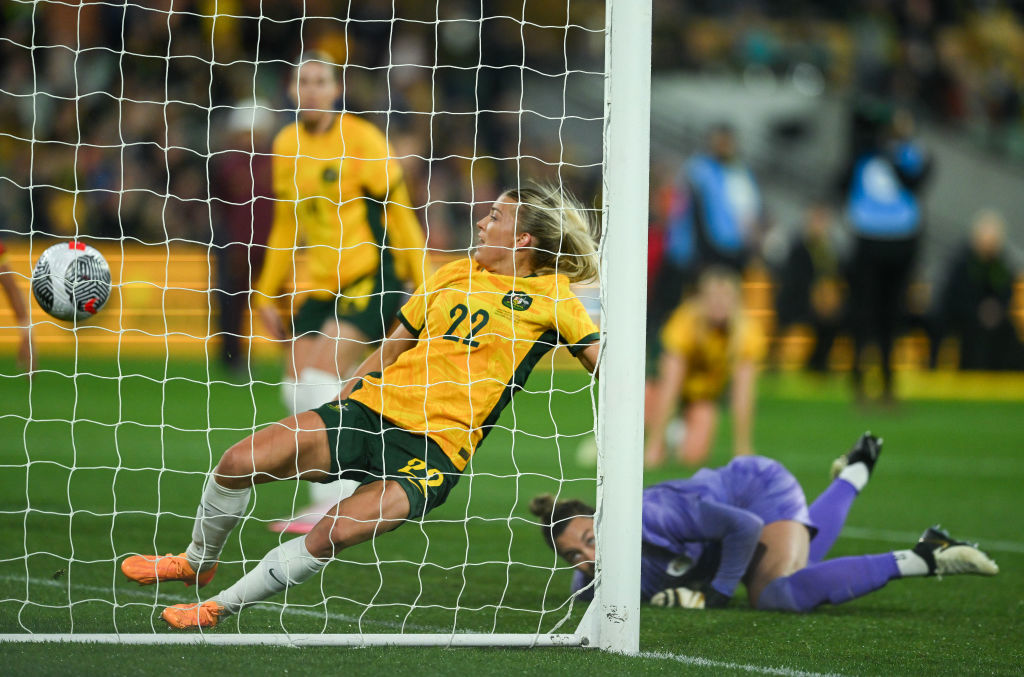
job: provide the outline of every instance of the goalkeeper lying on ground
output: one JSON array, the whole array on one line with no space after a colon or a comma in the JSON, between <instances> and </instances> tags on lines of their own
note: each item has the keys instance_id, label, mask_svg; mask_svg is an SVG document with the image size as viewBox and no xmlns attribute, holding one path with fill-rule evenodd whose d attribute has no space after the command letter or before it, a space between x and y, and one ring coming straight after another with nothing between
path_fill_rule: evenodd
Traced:
<instances>
[{"instance_id":1,"label":"goalkeeper lying on ground","mask_svg":"<svg viewBox=\"0 0 1024 677\"><path fill-rule=\"evenodd\" d=\"M557 188L529 188L505 192L477 225L479 241L472 258L447 264L423 285L400 311L401 324L363 364L337 400L271 425L228 449L207 481L194 524L192 542L180 556L133 555L121 563L123 573L143 585L172 580L203 586L212 580L225 541L248 507L252 485L279 480L333 481L343 478L356 479L362 486L326 514L306 536L281 543L235 584L201 604L182 604L166 608L161 615L173 628L214 627L218 620L315 576L341 550L371 539L441 505L483 439L541 357L560 341L593 373L598 358L598 332L569 283L596 278L598 264L593 225L577 202Z\"/></svg>"},{"instance_id":2,"label":"goalkeeper lying on ground","mask_svg":"<svg viewBox=\"0 0 1024 677\"><path fill-rule=\"evenodd\" d=\"M834 481L808 509L802 488L788 470L774 460L756 456L738 457L723 468L701 470L689 479L664 482L646 489L643 495L641 585L641 598L655 605L706 608L726 606L741 580L746 585L751 606L759 609L807 612L824 603L840 604L882 588L890 580L912 576L972 574L995 575L999 569L987 555L973 545L956 540L937 528L928 528L914 548L881 554L844 557L823 561L838 536L854 499L866 484L881 451L881 440L865 433L849 452L833 463ZM592 508L575 499L554 503L550 494L534 498L530 510L541 518L544 537L560 556L576 567L572 589L589 598L594 569L595 543Z\"/></svg>"}]
</instances>

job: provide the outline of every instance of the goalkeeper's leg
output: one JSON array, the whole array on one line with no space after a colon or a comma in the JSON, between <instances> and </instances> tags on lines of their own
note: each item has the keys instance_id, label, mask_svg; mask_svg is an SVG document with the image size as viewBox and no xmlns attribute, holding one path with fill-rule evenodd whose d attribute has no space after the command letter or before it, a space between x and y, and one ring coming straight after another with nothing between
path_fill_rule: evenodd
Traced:
<instances>
[{"instance_id":1,"label":"goalkeeper's leg","mask_svg":"<svg viewBox=\"0 0 1024 677\"><path fill-rule=\"evenodd\" d=\"M914 548L881 554L844 557L813 564L790 575L774 579L763 589L756 603L757 608L801 612L809 611L824 603L839 604L857 598L884 587L890 580L909 577L971 574L989 576L997 575L999 569L995 562L975 544L955 539L936 526L926 530Z\"/></svg>"},{"instance_id":2,"label":"goalkeeper's leg","mask_svg":"<svg viewBox=\"0 0 1024 677\"><path fill-rule=\"evenodd\" d=\"M322 570L333 556L344 549L371 539L400 525L407 519L410 509L407 495L397 481L378 481L363 486L323 518L309 534L286 542L270 551L257 566L231 586L213 598L200 604L182 604L166 608L161 616L175 628L211 627L223 618L307 580Z\"/></svg>"},{"instance_id":3,"label":"goalkeeper's leg","mask_svg":"<svg viewBox=\"0 0 1024 677\"><path fill-rule=\"evenodd\" d=\"M160 581L178 581L203 586L211 580L219 557L229 534L241 518L248 505L252 485L284 479L322 479L330 471L330 453L322 419L311 411L284 420L263 429L228 449L207 481L196 515L191 542L182 555L135 555L122 562L122 571L129 578L143 584L150 584Z\"/></svg>"}]
</instances>

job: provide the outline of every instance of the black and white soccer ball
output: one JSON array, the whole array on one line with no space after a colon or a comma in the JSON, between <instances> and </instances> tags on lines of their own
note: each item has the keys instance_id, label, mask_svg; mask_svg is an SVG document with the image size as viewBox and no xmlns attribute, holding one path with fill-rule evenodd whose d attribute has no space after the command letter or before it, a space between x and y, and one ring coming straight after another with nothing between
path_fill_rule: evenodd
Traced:
<instances>
[{"instance_id":1,"label":"black and white soccer ball","mask_svg":"<svg viewBox=\"0 0 1024 677\"><path fill-rule=\"evenodd\" d=\"M96 314L108 300L111 289L111 278L109 266L101 254L92 247L76 241L54 244L45 250L38 260L32 274L31 287L35 298L40 307L52 316L65 321L84 320Z\"/></svg>"}]
</instances>

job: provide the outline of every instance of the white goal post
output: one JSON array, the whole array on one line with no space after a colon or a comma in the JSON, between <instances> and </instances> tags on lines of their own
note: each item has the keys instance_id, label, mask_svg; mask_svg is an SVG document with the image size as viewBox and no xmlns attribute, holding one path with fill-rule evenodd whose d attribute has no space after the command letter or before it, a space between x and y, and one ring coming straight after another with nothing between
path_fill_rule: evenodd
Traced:
<instances>
[{"instance_id":1,"label":"white goal post","mask_svg":"<svg viewBox=\"0 0 1024 677\"><path fill-rule=\"evenodd\" d=\"M416 632L332 634L290 633L90 633L79 625L66 634L38 633L0 634L0 642L80 642L84 643L333 646L447 646L452 647L577 646L624 653L639 652L640 600L640 554L646 294L646 263L649 186L649 134L652 0L606 0L604 37L603 188L601 260L601 352L598 385L596 507L597 558L593 600L575 631L566 632L559 622L549 633L444 633Z\"/></svg>"}]
</instances>

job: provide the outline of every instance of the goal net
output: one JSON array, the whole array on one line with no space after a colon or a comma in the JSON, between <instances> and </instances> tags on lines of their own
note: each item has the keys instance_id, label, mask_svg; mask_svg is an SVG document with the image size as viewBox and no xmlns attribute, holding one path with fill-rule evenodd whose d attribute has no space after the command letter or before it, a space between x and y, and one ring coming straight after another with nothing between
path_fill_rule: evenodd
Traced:
<instances>
[{"instance_id":1,"label":"goal net","mask_svg":"<svg viewBox=\"0 0 1024 677\"><path fill-rule=\"evenodd\" d=\"M125 3L14 0L6 9L0 45L0 231L6 280L27 300L34 368L14 357L27 339L15 303L0 306L0 535L0 640L12 641L182 642L315 644L570 645L634 651L638 649L641 452L650 46L650 0L338 3L313 0ZM244 610L200 635L168 632L159 614L167 605L201 601L252 569L269 550L295 536L280 531L311 501L305 482L285 481L256 485L243 518L229 536L215 580L201 591L172 582L143 587L125 579L118 565L130 554L179 552L187 545L205 480L227 447L300 407L311 383L337 393L349 360L361 361L375 345L371 320L384 321L385 276L400 275L414 257L431 270L472 255L477 221L503 191L530 182L548 182L578 195L602 224L601 283L574 287L601 329L600 379L589 375L564 347L547 353L496 423L443 506L378 539L344 550L317 577ZM295 160L289 210L348 212L345 159L364 151L344 150L334 176L320 166L317 180L342 184L341 194L309 196L300 162L325 157L319 148L272 143L275 134L298 119L296 66L308 59L336 63L338 89L325 108L368 123L387 141L387 172L400 172L409 193L407 202L426 243L417 248L385 237L372 273L324 290L324 251L299 231L284 249L272 234L281 197L274 159ZM114 286L107 306L89 320L65 323L44 313L28 294L33 264L48 246L71 239L88 243L108 261ZM596 504L596 577L581 595L570 591L573 569L546 545L529 500L542 492ZM371 322L353 336L324 322L338 303L365 310ZM328 274L342 277L354 258L343 238ZM386 192L372 204L393 224L398 197ZM283 251L289 265L274 279L274 250ZM331 356L305 362L313 345Z\"/></svg>"}]
</instances>

